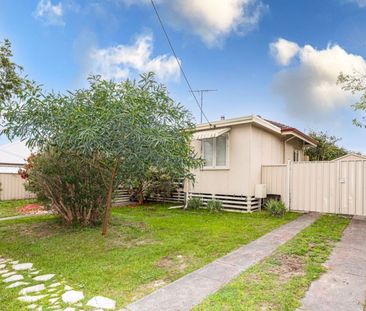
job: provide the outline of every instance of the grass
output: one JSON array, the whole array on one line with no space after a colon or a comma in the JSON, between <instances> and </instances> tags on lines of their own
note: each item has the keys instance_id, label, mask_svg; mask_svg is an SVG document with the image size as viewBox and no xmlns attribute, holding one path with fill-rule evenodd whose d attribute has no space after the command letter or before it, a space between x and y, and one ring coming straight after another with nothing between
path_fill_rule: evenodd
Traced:
<instances>
[{"instance_id":1,"label":"grass","mask_svg":"<svg viewBox=\"0 0 366 311\"><path fill-rule=\"evenodd\" d=\"M27 200L8 200L0 201L0 218L14 216L19 215L18 211L17 213L17 208L29 204L33 203L36 201L33 199L29 199Z\"/></svg>"},{"instance_id":2,"label":"grass","mask_svg":"<svg viewBox=\"0 0 366 311\"><path fill-rule=\"evenodd\" d=\"M321 275L325 270L322 264L326 261L335 245L335 242L339 240L343 231L349 222L347 218L335 216L321 216L318 220L281 247L272 255L251 268L213 295L208 298L199 306L195 310L288 310L294 310L300 306L300 301L311 283Z\"/></svg>"},{"instance_id":3,"label":"grass","mask_svg":"<svg viewBox=\"0 0 366 311\"><path fill-rule=\"evenodd\" d=\"M121 307L190 272L204 265L242 245L247 243L296 218L297 214L289 213L283 218L275 218L264 212L249 214L227 213L209 213L204 210L195 211L169 210L163 205L152 205L144 207L114 209L111 221L110 232L106 238L102 237L99 228L64 228L55 217L46 216L0 222L0 255L24 262L32 262L37 269L41 269L43 273L55 273L64 279L72 286L82 286L87 297L102 295L117 300L117 307ZM7 310L21 310L18 306L11 308L15 297L0 285L0 305Z\"/></svg>"}]
</instances>

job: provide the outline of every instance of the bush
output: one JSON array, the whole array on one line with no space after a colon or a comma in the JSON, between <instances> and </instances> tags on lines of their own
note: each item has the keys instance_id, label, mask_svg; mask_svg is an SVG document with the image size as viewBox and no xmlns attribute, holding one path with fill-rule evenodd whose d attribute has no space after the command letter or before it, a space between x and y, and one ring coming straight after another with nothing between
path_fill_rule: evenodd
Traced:
<instances>
[{"instance_id":1,"label":"bush","mask_svg":"<svg viewBox=\"0 0 366 311\"><path fill-rule=\"evenodd\" d=\"M202 208L202 200L200 198L192 197L194 198L190 198L187 203L187 209L190 209L195 210L200 208L201 206Z\"/></svg>"},{"instance_id":2,"label":"bush","mask_svg":"<svg viewBox=\"0 0 366 311\"><path fill-rule=\"evenodd\" d=\"M19 172L22 178L26 179L26 189L36 194L38 199L44 202L48 202L52 210L56 213L60 215L66 224L77 223L86 226L98 224L100 222L105 210L107 194L107 189L104 182L107 176L96 166L92 159L88 159L62 152L51 151L32 155L23 169Z\"/></svg>"},{"instance_id":3,"label":"bush","mask_svg":"<svg viewBox=\"0 0 366 311\"><path fill-rule=\"evenodd\" d=\"M222 210L222 202L218 200L211 200L207 202L207 209L211 212L218 212Z\"/></svg>"},{"instance_id":4,"label":"bush","mask_svg":"<svg viewBox=\"0 0 366 311\"><path fill-rule=\"evenodd\" d=\"M271 215L273 216L282 217L286 213L287 209L283 201L271 199L265 205L265 209L270 212Z\"/></svg>"}]
</instances>

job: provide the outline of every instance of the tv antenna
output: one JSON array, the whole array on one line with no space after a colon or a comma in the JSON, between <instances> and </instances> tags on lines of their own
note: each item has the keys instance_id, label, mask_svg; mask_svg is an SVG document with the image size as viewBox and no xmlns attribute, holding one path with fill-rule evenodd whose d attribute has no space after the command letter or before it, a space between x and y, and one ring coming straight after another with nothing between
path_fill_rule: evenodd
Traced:
<instances>
[{"instance_id":1,"label":"tv antenna","mask_svg":"<svg viewBox=\"0 0 366 311\"><path fill-rule=\"evenodd\" d=\"M199 93L200 95L200 122L202 125L203 117L203 111L204 93L219 91L216 89L201 89L199 90L193 90L189 92L195 93Z\"/></svg>"}]
</instances>

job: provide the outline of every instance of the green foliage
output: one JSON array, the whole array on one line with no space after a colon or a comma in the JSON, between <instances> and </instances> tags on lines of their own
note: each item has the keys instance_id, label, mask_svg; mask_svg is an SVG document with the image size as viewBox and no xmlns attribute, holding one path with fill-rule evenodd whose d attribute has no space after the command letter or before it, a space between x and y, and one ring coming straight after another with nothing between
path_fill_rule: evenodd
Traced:
<instances>
[{"instance_id":1,"label":"green foliage","mask_svg":"<svg viewBox=\"0 0 366 311\"><path fill-rule=\"evenodd\" d=\"M272 199L265 203L265 209L273 216L279 217L283 217L287 210L287 209L283 201Z\"/></svg>"},{"instance_id":2,"label":"green foliage","mask_svg":"<svg viewBox=\"0 0 366 311\"><path fill-rule=\"evenodd\" d=\"M358 73L351 74L353 75L341 73L339 76L337 82L342 85L342 89L350 92L355 95L360 96L358 101L352 105L355 111L358 111L364 114L360 119L354 119L353 122L356 126L366 128L366 74Z\"/></svg>"},{"instance_id":3,"label":"green foliage","mask_svg":"<svg viewBox=\"0 0 366 311\"><path fill-rule=\"evenodd\" d=\"M2 104L15 98L22 98L25 93L34 87L34 83L26 78L23 74L23 68L10 60L13 56L11 49L11 45L10 40L6 39L2 42L0 42L0 103Z\"/></svg>"},{"instance_id":4,"label":"green foliage","mask_svg":"<svg viewBox=\"0 0 366 311\"><path fill-rule=\"evenodd\" d=\"M170 196L172 192L176 190L176 182L172 178L169 173L168 174L164 168L161 169L156 167L150 167L146 175L145 180L143 180L141 184L136 183L136 185L132 187L132 192L135 197L141 202L145 198L155 197L166 198ZM137 190L140 185L143 186L139 193Z\"/></svg>"},{"instance_id":5,"label":"green foliage","mask_svg":"<svg viewBox=\"0 0 366 311\"><path fill-rule=\"evenodd\" d=\"M218 212L222 210L222 205L223 205L221 201L217 200L211 200L207 202L207 209L211 212Z\"/></svg>"},{"instance_id":6,"label":"green foliage","mask_svg":"<svg viewBox=\"0 0 366 311\"><path fill-rule=\"evenodd\" d=\"M340 157L347 154L347 150L343 148L338 146L337 144L341 139L334 136L331 136L326 133L321 131L320 132L312 131L309 134L309 136L316 140L318 143L316 147L309 148L305 151L305 155L309 156L310 161L330 161Z\"/></svg>"},{"instance_id":7,"label":"green foliage","mask_svg":"<svg viewBox=\"0 0 366 311\"><path fill-rule=\"evenodd\" d=\"M202 207L202 201L201 199L196 197L194 197L190 198L187 202L187 209L192 210L196 210Z\"/></svg>"},{"instance_id":8,"label":"green foliage","mask_svg":"<svg viewBox=\"0 0 366 311\"><path fill-rule=\"evenodd\" d=\"M194 125L191 120L191 115L183 106L174 102L169 96L166 88L154 80L154 75L150 73L141 76L141 81L128 80L120 82L102 80L99 76L89 77L89 87L64 94L52 93L30 96L20 105L2 105L5 112L2 133L11 138L17 137L28 142L31 147L36 147L41 151L46 151L52 146L52 150L68 151L71 155L92 161L94 165L98 166L98 170L107 172L103 185L108 191L106 202L107 209L104 225L107 221L111 202L111 195L121 183L125 188L132 188L143 198L144 183L150 178L150 169L158 166L173 179L180 178L194 179L191 170L202 165L202 160L198 159L190 144Z\"/></svg>"},{"instance_id":9,"label":"green foliage","mask_svg":"<svg viewBox=\"0 0 366 311\"><path fill-rule=\"evenodd\" d=\"M78 223L85 226L100 223L105 207L107 192L102 180L106 178L94 164L90 159L85 159L63 152L50 151L33 155L29 158L22 175L26 175L26 189L36 194L39 200L50 203L52 210L61 216L65 223L69 224L74 223Z\"/></svg>"}]
</instances>

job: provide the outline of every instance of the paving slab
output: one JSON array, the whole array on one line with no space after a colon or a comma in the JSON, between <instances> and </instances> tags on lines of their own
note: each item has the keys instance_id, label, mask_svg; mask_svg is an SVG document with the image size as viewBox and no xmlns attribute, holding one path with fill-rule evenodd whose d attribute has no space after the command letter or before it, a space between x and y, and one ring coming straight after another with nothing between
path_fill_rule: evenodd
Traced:
<instances>
[{"instance_id":1,"label":"paving slab","mask_svg":"<svg viewBox=\"0 0 366 311\"><path fill-rule=\"evenodd\" d=\"M318 310L327 311L350 311L363 311L366 300L366 219L358 218L353 218L348 226L345 230L341 240L336 246L325 265L329 270L317 280L313 282L302 301L302 306L298 310L314 311Z\"/></svg>"},{"instance_id":2,"label":"paving slab","mask_svg":"<svg viewBox=\"0 0 366 311\"><path fill-rule=\"evenodd\" d=\"M285 243L302 230L314 222L319 216L318 214L310 213L301 216L295 220L278 228L254 241L203 267L183 277L168 285L161 288L149 295L125 307L123 310L134 311L183 311L190 310L201 302L207 297L215 292L248 268L268 256L281 245Z\"/></svg>"}]
</instances>

